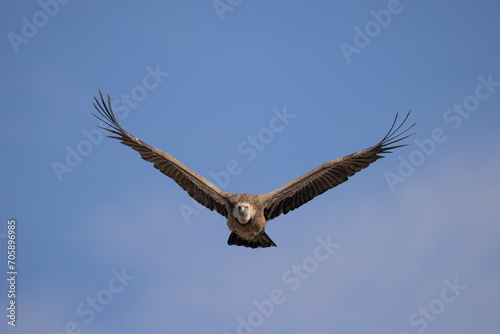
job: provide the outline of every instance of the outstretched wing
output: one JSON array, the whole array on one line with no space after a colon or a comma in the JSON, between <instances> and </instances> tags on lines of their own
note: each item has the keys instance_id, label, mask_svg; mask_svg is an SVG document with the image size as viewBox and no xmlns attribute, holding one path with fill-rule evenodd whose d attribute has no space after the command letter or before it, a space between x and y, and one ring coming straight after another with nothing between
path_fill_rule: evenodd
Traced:
<instances>
[{"instance_id":1,"label":"outstretched wing","mask_svg":"<svg viewBox=\"0 0 500 334\"><path fill-rule=\"evenodd\" d=\"M391 153L390 150L407 145L393 145L412 135L401 136L413 127L416 123L412 124L409 128L399 133L398 132L409 116L410 111L400 125L395 128L398 115L396 117L387 135L377 144L369 148L347 156L342 158L329 161L323 164L304 175L265 195L268 203L264 210L264 214L267 220L271 220L281 214L286 214L290 211L295 209L330 189L348 180L348 178L384 156L380 154Z\"/></svg>"},{"instance_id":2,"label":"outstretched wing","mask_svg":"<svg viewBox=\"0 0 500 334\"><path fill-rule=\"evenodd\" d=\"M111 108L110 96L108 95L107 106L100 90L99 91L101 102L94 96L95 101L94 106L101 116L93 115L110 127L110 128L101 127L117 136L107 136L120 140L122 144L130 147L139 153L143 159L154 164L153 166L172 179L193 198L198 202L211 210L215 210L220 214L227 218L228 214L226 197L227 193L219 189L206 179L193 171L169 154L153 147L136 138L123 129L119 124Z\"/></svg>"}]
</instances>

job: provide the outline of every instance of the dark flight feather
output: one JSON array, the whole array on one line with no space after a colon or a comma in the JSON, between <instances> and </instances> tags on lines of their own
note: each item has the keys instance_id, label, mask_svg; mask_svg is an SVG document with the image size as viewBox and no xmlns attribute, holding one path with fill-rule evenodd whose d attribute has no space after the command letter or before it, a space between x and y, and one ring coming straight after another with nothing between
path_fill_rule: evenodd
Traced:
<instances>
[{"instance_id":1,"label":"dark flight feather","mask_svg":"<svg viewBox=\"0 0 500 334\"><path fill-rule=\"evenodd\" d=\"M154 164L153 166L172 179L193 198L198 202L209 209L214 210L223 216L228 217L227 202L226 200L227 194L215 186L208 180L196 173L169 154L159 150L134 137L121 127L112 111L109 94L107 106L100 89L99 91L101 102L94 96L95 101L94 106L101 116L93 115L110 127L110 129L101 127L117 136L107 136L120 140L122 144L130 147L139 153L143 159Z\"/></svg>"},{"instance_id":2,"label":"dark flight feather","mask_svg":"<svg viewBox=\"0 0 500 334\"><path fill-rule=\"evenodd\" d=\"M281 214L286 214L311 200L315 197L340 184L348 180L351 176L370 165L370 164L383 157L381 154L391 153L390 150L408 145L404 144L390 146L411 136L412 134L402 137L402 135L408 132L415 124L413 124L405 130L398 133L410 114L410 111L401 123L394 129L398 116L397 114L390 129L385 137L377 144L367 149L354 153L342 158L329 161L298 178L271 192L265 195L267 204L264 210L264 214L267 220L271 220Z\"/></svg>"}]
</instances>

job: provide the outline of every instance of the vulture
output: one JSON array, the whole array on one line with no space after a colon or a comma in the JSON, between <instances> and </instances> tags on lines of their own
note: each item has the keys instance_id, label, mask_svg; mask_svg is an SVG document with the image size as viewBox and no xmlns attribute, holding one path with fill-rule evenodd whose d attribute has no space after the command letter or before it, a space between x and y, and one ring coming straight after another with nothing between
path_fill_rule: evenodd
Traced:
<instances>
[{"instance_id":1,"label":"vulture","mask_svg":"<svg viewBox=\"0 0 500 334\"><path fill-rule=\"evenodd\" d=\"M245 193L231 193L223 191L208 180L183 164L171 155L155 148L128 133L119 124L111 108L111 101L108 94L106 103L99 89L100 101L94 96L94 105L100 116L92 114L110 128L100 127L114 134L107 137L118 139L123 144L138 152L144 160L153 163L154 167L172 179L194 199L207 208L218 213L227 219L227 225L231 232L227 244L255 248L276 247L276 245L266 233L265 229L267 222L282 214L286 214L311 200L315 197L344 182L350 177L384 156L382 154L391 153L390 150L408 145L398 143L414 134L402 136L417 123L415 123L404 130L400 130L407 119L411 111L406 116L401 123L397 125L398 113L385 137L378 143L368 148L341 158L328 161L316 168L269 193L256 195Z\"/></svg>"}]
</instances>

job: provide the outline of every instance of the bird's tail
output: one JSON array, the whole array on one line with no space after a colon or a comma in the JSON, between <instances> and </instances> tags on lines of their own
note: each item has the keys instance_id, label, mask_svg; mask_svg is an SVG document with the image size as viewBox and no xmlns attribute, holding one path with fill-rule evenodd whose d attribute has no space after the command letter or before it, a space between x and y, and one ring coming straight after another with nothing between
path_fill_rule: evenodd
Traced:
<instances>
[{"instance_id":1,"label":"bird's tail","mask_svg":"<svg viewBox=\"0 0 500 334\"><path fill-rule=\"evenodd\" d=\"M247 247L254 248L259 248L273 247L277 247L277 246L270 238L265 232L262 232L257 240L258 241L252 241L246 240L242 238L232 231L227 242L229 246L230 245L234 245Z\"/></svg>"}]
</instances>

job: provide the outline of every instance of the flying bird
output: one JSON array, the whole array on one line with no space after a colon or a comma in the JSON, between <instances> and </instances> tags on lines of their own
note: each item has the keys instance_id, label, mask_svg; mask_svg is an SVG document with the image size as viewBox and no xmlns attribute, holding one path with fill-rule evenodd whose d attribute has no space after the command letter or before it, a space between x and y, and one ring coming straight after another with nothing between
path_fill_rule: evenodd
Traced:
<instances>
[{"instance_id":1,"label":"flying bird","mask_svg":"<svg viewBox=\"0 0 500 334\"><path fill-rule=\"evenodd\" d=\"M169 154L153 147L133 136L120 126L112 110L109 94L106 103L99 89L101 103L94 95L95 102L94 106L101 117L93 114L110 128L100 127L114 134L107 137L118 139L123 144L138 152L144 160L151 162L155 168L171 178L195 200L210 210L214 210L227 219L227 226L231 231L227 244L255 248L277 246L265 232L266 223L282 214L286 214L311 200L315 197L344 182L351 176L383 157L381 154L391 153L389 150L408 145L406 144L394 145L413 134L402 136L417 123L398 133L409 116L410 111L401 123L397 125L397 113L393 123L386 136L379 142L371 147L338 159L328 161L318 167L275 190L269 193L256 195L244 193L235 194L223 191L209 181L186 166Z\"/></svg>"}]
</instances>

